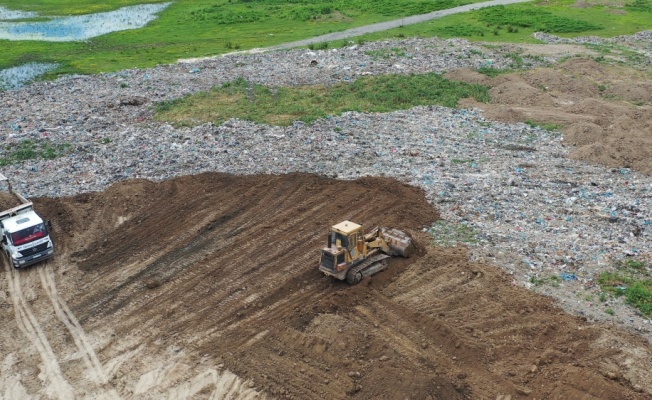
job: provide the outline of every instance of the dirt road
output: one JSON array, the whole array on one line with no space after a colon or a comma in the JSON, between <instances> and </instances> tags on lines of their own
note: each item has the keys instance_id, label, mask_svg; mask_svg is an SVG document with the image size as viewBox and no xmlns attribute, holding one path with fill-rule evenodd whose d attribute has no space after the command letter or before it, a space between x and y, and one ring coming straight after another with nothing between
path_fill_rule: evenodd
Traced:
<instances>
[{"instance_id":1,"label":"dirt road","mask_svg":"<svg viewBox=\"0 0 652 400\"><path fill-rule=\"evenodd\" d=\"M421 229L439 217L419 190L384 178L337 181L306 174L237 177L219 173L179 178L157 184L143 180L120 182L104 192L57 199L36 199L37 208L51 220L58 253L54 261L16 272L4 260L0 293L0 398L177 398L402 399L510 399L523 398L644 399L652 395L649 369L650 349L646 341L610 326L590 325L561 311L551 300L518 287L497 267L468 263L464 248L438 248ZM329 226L346 218L371 226L392 225L412 233L419 246L417 257L393 260L389 269L353 287L320 275L314 266Z\"/></svg>"}]
</instances>

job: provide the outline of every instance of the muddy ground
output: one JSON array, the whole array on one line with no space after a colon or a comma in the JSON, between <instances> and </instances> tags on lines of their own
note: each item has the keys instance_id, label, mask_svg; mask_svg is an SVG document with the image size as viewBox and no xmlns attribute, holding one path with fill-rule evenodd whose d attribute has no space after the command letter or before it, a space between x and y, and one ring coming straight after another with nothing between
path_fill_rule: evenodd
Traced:
<instances>
[{"instance_id":1,"label":"muddy ground","mask_svg":"<svg viewBox=\"0 0 652 400\"><path fill-rule=\"evenodd\" d=\"M17 272L4 259L0 290L0 398L123 398L218 399L235 398L342 399L648 399L652 394L650 343L637 336L607 325L591 324L563 312L552 300L519 287L498 267L467 262L466 248L437 248L421 230L439 217L420 190L383 177L341 181L303 174L239 177L218 173L179 178L159 183L140 180L118 183L104 192L54 199L34 199L40 212L52 222L58 256L46 263ZM409 259L393 259L388 269L354 287L321 275L315 266L329 226L348 218L370 228L379 225L395 226L409 232L418 244L417 254Z\"/></svg>"}]
</instances>

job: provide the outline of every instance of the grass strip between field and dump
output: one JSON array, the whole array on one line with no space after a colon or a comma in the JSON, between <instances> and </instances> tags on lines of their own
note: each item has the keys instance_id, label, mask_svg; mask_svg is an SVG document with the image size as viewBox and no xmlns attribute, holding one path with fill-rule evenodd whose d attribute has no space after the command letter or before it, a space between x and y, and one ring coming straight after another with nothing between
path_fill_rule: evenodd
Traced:
<instances>
[{"instance_id":1,"label":"grass strip between field and dump","mask_svg":"<svg viewBox=\"0 0 652 400\"><path fill-rule=\"evenodd\" d=\"M158 120L168 121L178 126L190 126L208 122L221 123L232 117L266 124L285 126L299 120L309 124L320 118L340 114L347 111L370 112L387 112L414 107L420 105L440 105L455 108L459 99L472 97L481 102L489 102L488 87L481 85L450 81L443 78L438 74L430 73L417 75L388 75L360 78L350 83L340 83L330 86L305 86L272 88L249 82L242 78L224 84L209 91L191 95L177 100L157 103L156 108Z\"/></svg>"},{"instance_id":2,"label":"grass strip between field and dump","mask_svg":"<svg viewBox=\"0 0 652 400\"><path fill-rule=\"evenodd\" d=\"M478 0L440 0L429 2L418 0L380 0L372 2L364 0L300 0L289 2L277 0L176 0L144 28L111 33L82 42L0 41L3 56L0 60L0 70L32 62L57 62L60 67L46 75L51 78L61 74L110 72L134 67L141 68L176 62L180 58L209 56L240 50L268 47L371 24L482 2ZM359 42L407 37L463 37L473 41L538 42L530 34L539 30L562 36L594 35L605 37L628 34L652 28L652 0L627 0L621 3L605 3L598 0L584 0L580 8L575 0L535 1L528 3L496 7L448 16L430 21L350 39ZM80 14L111 11L121 7L147 3L162 3L166 0L114 0L109 2L96 0L28 0L20 2L20 11L36 11L42 16ZM16 9L16 1L0 0L0 6ZM339 43L331 43L329 47L337 47L347 44L347 39Z\"/></svg>"}]
</instances>

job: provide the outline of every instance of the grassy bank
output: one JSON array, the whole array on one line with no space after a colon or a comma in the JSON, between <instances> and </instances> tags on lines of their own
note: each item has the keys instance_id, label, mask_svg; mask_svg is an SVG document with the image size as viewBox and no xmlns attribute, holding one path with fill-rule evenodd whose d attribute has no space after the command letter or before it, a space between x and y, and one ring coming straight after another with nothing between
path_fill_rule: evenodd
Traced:
<instances>
[{"instance_id":1,"label":"grassy bank","mask_svg":"<svg viewBox=\"0 0 652 400\"><path fill-rule=\"evenodd\" d=\"M441 0L434 2L426 2L419 0L380 0L372 3L362 0L300 1L292 2L269 0L178 0L160 13L157 19L144 28L112 33L83 42L65 43L47 43L31 41L0 41L0 49L3 53L0 63L0 69L18 65L32 61L60 62L63 66L54 73L92 73L113 71L133 67L145 67L174 62L179 58L208 56L236 50L270 46L364 25L471 3L480 0ZM137 4L164 2L160 0L115 0L108 2L92 0L29 0L20 4L21 11L37 11L42 15L64 15L115 10L120 7ZM15 8L15 1L0 0L0 6Z\"/></svg>"},{"instance_id":2,"label":"grassy bank","mask_svg":"<svg viewBox=\"0 0 652 400\"><path fill-rule=\"evenodd\" d=\"M493 7L446 17L419 24L405 26L387 31L363 36L359 40L368 41L384 39L388 37L428 37L435 36L445 38L461 37L473 41L528 43L538 43L531 35L538 31L547 32L563 37L590 36L609 37L632 34L640 31L652 29L652 0L637 0L609 2L602 0L560 0L544 1L540 0L535 2Z\"/></svg>"},{"instance_id":3,"label":"grassy bank","mask_svg":"<svg viewBox=\"0 0 652 400\"><path fill-rule=\"evenodd\" d=\"M208 92L194 94L178 100L159 103L157 107L157 119L167 121L177 125L194 125L207 122L220 123L232 117L273 125L288 125L297 120L309 123L329 115L337 115L347 111L372 112L385 112L409 108L420 105L442 105L454 108L460 98L473 97L478 101L489 102L488 88L486 86L449 81L434 73L420 75L390 75L360 78L351 83L342 83L327 87L313 86L273 88L251 83L241 79L223 85Z\"/></svg>"},{"instance_id":4,"label":"grassy bank","mask_svg":"<svg viewBox=\"0 0 652 400\"><path fill-rule=\"evenodd\" d=\"M32 41L0 41L0 69L15 66L34 61L59 62L62 66L51 74L106 72L135 67L145 67L174 62L180 58L207 56L238 50L270 46L373 23L444 9L475 2L480 0L440 0L433 2L418 0L382 0L371 2L360 0L299 0L291 2L276 0L178 0L158 15L158 19L141 29L112 33L83 42L65 43L47 43ZM419 36L464 37L472 40L522 42L534 42L530 34L538 29L565 36L584 35L615 36L652 28L652 0L634 0L604 3L593 0L582 1L580 6L573 0L551 0L480 10L366 36L358 40L372 40L393 37ZM41 15L65 15L109 11L125 6L146 3L159 3L163 0L114 0L109 2L96 0L28 0L19 4L22 11L37 11ZM0 0L0 6L15 8L16 1Z\"/></svg>"}]
</instances>

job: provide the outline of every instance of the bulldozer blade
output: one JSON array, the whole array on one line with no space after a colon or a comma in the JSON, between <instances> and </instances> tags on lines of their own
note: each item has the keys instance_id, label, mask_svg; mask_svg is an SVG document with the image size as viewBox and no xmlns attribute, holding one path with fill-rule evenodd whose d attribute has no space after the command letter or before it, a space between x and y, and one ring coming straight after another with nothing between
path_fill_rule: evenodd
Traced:
<instances>
[{"instance_id":1,"label":"bulldozer blade","mask_svg":"<svg viewBox=\"0 0 652 400\"><path fill-rule=\"evenodd\" d=\"M409 257L413 254L415 249L412 240L408 235L401 231L397 229L391 228L383 228L382 234L390 250L390 255L397 255L405 257Z\"/></svg>"}]
</instances>

